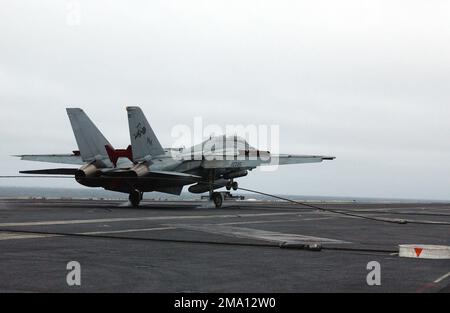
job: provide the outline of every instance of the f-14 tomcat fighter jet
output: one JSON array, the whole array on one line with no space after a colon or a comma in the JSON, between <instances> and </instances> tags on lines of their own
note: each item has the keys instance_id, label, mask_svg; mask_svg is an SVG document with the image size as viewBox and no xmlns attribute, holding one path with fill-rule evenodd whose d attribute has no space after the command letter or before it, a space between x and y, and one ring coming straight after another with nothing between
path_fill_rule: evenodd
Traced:
<instances>
[{"instance_id":1,"label":"f-14 tomcat fighter jet","mask_svg":"<svg viewBox=\"0 0 450 313\"><path fill-rule=\"evenodd\" d=\"M108 141L84 112L78 108L68 108L67 111L79 149L70 154L32 155L19 155L24 160L80 165L80 168L62 168L26 171L21 171L22 174L57 175L73 175L76 181L82 185L90 187L101 187L108 190L129 194L129 200L134 207L138 207L144 192L156 191L171 194L180 195L184 186L191 185L188 189L190 193L201 193L208 192L216 207L221 207L223 202L222 193L214 191L224 187L228 190L238 190L236 179L248 175L248 172L261 165L274 164L278 165L321 162L335 157L304 155L272 155L267 151L260 151L250 146L245 139L235 136L219 136L211 137L200 144L187 148L172 149L162 147L141 109L137 107L127 107L131 145L126 149L115 149Z\"/></svg>"}]
</instances>

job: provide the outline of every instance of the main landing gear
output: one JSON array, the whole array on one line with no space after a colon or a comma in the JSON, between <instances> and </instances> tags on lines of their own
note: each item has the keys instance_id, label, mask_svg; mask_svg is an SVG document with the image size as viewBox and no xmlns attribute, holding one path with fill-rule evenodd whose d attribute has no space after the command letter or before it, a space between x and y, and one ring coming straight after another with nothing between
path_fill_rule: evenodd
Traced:
<instances>
[{"instance_id":1,"label":"main landing gear","mask_svg":"<svg viewBox=\"0 0 450 313\"><path fill-rule=\"evenodd\" d=\"M213 201L216 208L221 208L221 207L223 203L223 197L221 193L219 192L213 192L211 197Z\"/></svg>"},{"instance_id":2,"label":"main landing gear","mask_svg":"<svg viewBox=\"0 0 450 313\"><path fill-rule=\"evenodd\" d=\"M215 171L210 169L208 177L209 185L209 199L213 201L216 208L221 208L224 200L224 194L220 192L214 192L215 175ZM237 190L238 188L238 183L230 179L225 186L227 190L232 190L230 189ZM217 185L216 188L218 188Z\"/></svg>"},{"instance_id":3,"label":"main landing gear","mask_svg":"<svg viewBox=\"0 0 450 313\"><path fill-rule=\"evenodd\" d=\"M129 200L133 207L138 208L140 203L143 198L143 192L141 192L138 190L134 190L130 192L129 196Z\"/></svg>"},{"instance_id":4,"label":"main landing gear","mask_svg":"<svg viewBox=\"0 0 450 313\"><path fill-rule=\"evenodd\" d=\"M210 195L210 200L212 200L216 208L221 208L224 200L225 194L224 192L214 192L213 188L211 188L209 193ZM230 189L236 190L238 189L238 185L237 182L233 182L231 181L225 186L227 190L232 190Z\"/></svg>"}]
</instances>

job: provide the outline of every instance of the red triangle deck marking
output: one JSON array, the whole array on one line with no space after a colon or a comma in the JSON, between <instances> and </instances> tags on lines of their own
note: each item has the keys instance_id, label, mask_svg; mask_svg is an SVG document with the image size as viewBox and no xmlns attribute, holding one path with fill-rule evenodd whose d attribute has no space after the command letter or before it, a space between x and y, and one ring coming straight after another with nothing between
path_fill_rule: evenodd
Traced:
<instances>
[{"instance_id":1,"label":"red triangle deck marking","mask_svg":"<svg viewBox=\"0 0 450 313\"><path fill-rule=\"evenodd\" d=\"M417 257L419 257L423 250L423 248L414 248L415 252Z\"/></svg>"}]
</instances>

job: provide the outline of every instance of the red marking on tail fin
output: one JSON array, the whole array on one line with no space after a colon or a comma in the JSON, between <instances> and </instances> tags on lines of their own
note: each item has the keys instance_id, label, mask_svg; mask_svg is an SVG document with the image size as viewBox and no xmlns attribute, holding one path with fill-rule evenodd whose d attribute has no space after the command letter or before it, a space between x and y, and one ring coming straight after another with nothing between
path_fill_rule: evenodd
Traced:
<instances>
[{"instance_id":1,"label":"red marking on tail fin","mask_svg":"<svg viewBox=\"0 0 450 313\"><path fill-rule=\"evenodd\" d=\"M414 248L415 252L417 257L419 257L423 250L422 248Z\"/></svg>"},{"instance_id":2,"label":"red marking on tail fin","mask_svg":"<svg viewBox=\"0 0 450 313\"><path fill-rule=\"evenodd\" d=\"M130 144L127 149L115 149L111 146L110 145L106 145L105 147L109 158L112 163L116 166L117 166L117 162L120 157L124 157L128 158L133 163L132 147Z\"/></svg>"}]
</instances>

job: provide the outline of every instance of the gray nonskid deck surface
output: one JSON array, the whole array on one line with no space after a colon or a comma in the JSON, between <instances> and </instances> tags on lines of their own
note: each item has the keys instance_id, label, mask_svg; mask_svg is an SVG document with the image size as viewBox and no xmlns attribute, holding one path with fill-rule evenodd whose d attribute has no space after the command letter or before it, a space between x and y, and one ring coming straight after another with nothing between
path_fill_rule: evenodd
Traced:
<instances>
[{"instance_id":1,"label":"gray nonskid deck surface","mask_svg":"<svg viewBox=\"0 0 450 313\"><path fill-rule=\"evenodd\" d=\"M450 225L412 224L400 225L372 221L275 202L226 202L224 208L215 209L205 202L144 202L140 209L130 208L118 201L54 200L35 200L11 199L0 201L0 292L7 292L235 292L430 292L449 291L450 277L444 275L450 272L450 260L401 259L395 254L399 244L435 244L450 245ZM450 223L450 204L417 203L402 204L396 203L364 204L326 203L321 206L377 218ZM66 282L66 266L69 261L79 261L82 271L82 283L80 287L69 287ZM367 263L374 260L381 264L381 286L367 286ZM278 248L282 242L323 245L322 252Z\"/></svg>"}]
</instances>

